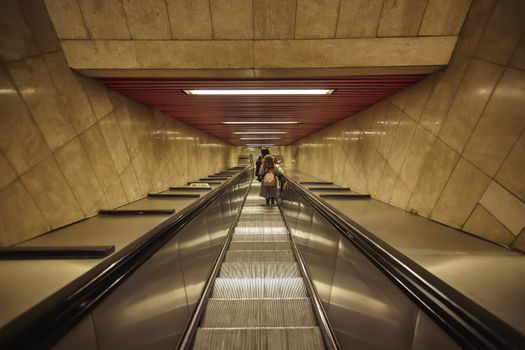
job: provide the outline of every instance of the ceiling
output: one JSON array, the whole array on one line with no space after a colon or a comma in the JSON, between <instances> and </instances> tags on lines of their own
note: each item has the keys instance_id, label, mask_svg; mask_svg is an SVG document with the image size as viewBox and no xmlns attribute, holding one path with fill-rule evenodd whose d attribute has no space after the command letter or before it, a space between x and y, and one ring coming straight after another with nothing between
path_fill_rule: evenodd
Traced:
<instances>
[{"instance_id":1,"label":"ceiling","mask_svg":"<svg viewBox=\"0 0 525 350\"><path fill-rule=\"evenodd\" d=\"M60 39L123 40L186 40L297 39L356 38L458 35L472 0L322 0L259 0L255 1L239 0L184 0L116 1L86 0L78 1L56 0L44 0Z\"/></svg>"},{"instance_id":2,"label":"ceiling","mask_svg":"<svg viewBox=\"0 0 525 350\"><path fill-rule=\"evenodd\" d=\"M279 145L288 145L326 126L360 111L403 88L413 84L426 76L421 74L406 75L360 76L338 78L278 79L187 79L161 78L109 78L101 79L107 86L133 99L155 107L166 114L215 136L233 145L244 145L248 143L269 143ZM315 96L204 96L186 95L181 89L321 89L319 88L335 89L334 94ZM282 125L224 125L223 121L298 121L298 124ZM287 132L279 135L247 135L237 134L246 131ZM240 140L241 137L279 137L279 140Z\"/></svg>"},{"instance_id":3,"label":"ceiling","mask_svg":"<svg viewBox=\"0 0 525 350\"><path fill-rule=\"evenodd\" d=\"M117 1L84 0L80 1L44 0L70 67L84 75L100 78L109 87L234 145L269 142L279 145L288 145L326 126L360 111L448 64L472 0L326 0L322 1L300 0L181 0ZM193 96L184 94L181 90L190 88L267 89L325 88L336 89L335 94L322 96ZM271 131L283 133L278 140L240 140L244 131ZM225 125L220 122L241 120L262 121L299 121L292 125Z\"/></svg>"}]
</instances>

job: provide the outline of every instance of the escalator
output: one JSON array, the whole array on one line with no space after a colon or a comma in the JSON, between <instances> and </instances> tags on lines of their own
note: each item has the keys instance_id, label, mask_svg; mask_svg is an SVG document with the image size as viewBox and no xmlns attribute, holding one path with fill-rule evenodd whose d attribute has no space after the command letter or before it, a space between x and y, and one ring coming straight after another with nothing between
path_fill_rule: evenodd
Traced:
<instances>
[{"instance_id":1,"label":"escalator","mask_svg":"<svg viewBox=\"0 0 525 350\"><path fill-rule=\"evenodd\" d=\"M93 350L120 349L310 349L520 349L525 342L524 336L382 242L372 234L342 215L290 178L280 193L280 206L268 206L258 194L260 184L253 180L253 167L240 167L221 185L211 190L202 198L148 233L146 237L119 254L112 254L102 262L98 270L76 281L0 330L0 349L86 349Z\"/></svg>"},{"instance_id":2,"label":"escalator","mask_svg":"<svg viewBox=\"0 0 525 350\"><path fill-rule=\"evenodd\" d=\"M289 233L279 208L266 206L264 199L258 196L260 183L254 182L243 207L219 273L215 281L194 341L193 349L259 349L263 348L280 349L324 349L323 340L302 275L293 252Z\"/></svg>"}]
</instances>

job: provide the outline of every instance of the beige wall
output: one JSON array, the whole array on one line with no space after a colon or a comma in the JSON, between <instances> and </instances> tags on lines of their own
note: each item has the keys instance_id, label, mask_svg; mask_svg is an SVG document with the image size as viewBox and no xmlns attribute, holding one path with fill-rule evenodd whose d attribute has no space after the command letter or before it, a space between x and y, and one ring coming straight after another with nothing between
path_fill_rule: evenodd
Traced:
<instances>
[{"instance_id":1,"label":"beige wall","mask_svg":"<svg viewBox=\"0 0 525 350\"><path fill-rule=\"evenodd\" d=\"M518 0L474 0L462 31L456 51L448 68L360 113L327 128L299 142L297 161L300 170L354 189L359 192L368 192L376 199L502 244L525 250L525 134L525 20L525 2Z\"/></svg>"},{"instance_id":2,"label":"beige wall","mask_svg":"<svg viewBox=\"0 0 525 350\"><path fill-rule=\"evenodd\" d=\"M149 192L156 192L214 172L235 164L238 150L206 134L107 89L95 80L78 75L69 69L42 2L38 0L20 1L8 0L0 2L0 186L0 246L7 246L95 214L102 208L113 208L143 197Z\"/></svg>"}]
</instances>

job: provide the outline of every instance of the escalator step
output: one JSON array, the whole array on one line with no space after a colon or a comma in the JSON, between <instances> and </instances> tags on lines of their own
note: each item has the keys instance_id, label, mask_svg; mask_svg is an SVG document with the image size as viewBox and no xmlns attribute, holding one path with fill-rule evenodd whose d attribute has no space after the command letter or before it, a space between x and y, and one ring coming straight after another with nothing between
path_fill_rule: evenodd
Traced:
<instances>
[{"instance_id":1,"label":"escalator step","mask_svg":"<svg viewBox=\"0 0 525 350\"><path fill-rule=\"evenodd\" d=\"M316 326L316 321L311 304L309 299L242 299L238 300L224 299L214 299L210 298L208 302L201 324L204 327L220 328L225 327L285 327Z\"/></svg>"},{"instance_id":2,"label":"escalator step","mask_svg":"<svg viewBox=\"0 0 525 350\"><path fill-rule=\"evenodd\" d=\"M235 229L234 233L247 234L283 234L288 233L286 227L282 226L237 226Z\"/></svg>"},{"instance_id":3,"label":"escalator step","mask_svg":"<svg viewBox=\"0 0 525 350\"><path fill-rule=\"evenodd\" d=\"M253 219L247 218L249 219L240 218L240 219L237 224L239 226L246 226L250 227L255 226L285 226L285 224L283 220L279 218L265 218Z\"/></svg>"},{"instance_id":4,"label":"escalator step","mask_svg":"<svg viewBox=\"0 0 525 350\"><path fill-rule=\"evenodd\" d=\"M262 242L285 241L289 241L289 235L287 234L235 234L232 236L232 240L236 242L248 241L253 242Z\"/></svg>"},{"instance_id":5,"label":"escalator step","mask_svg":"<svg viewBox=\"0 0 525 350\"><path fill-rule=\"evenodd\" d=\"M244 328L230 329L204 328L198 328L194 344L194 349L214 349L218 350L241 349L253 350L258 349L274 349L278 350L282 349L297 350L315 350L324 348L321 332L318 327L292 327L288 328L254 328L248 329Z\"/></svg>"},{"instance_id":6,"label":"escalator step","mask_svg":"<svg viewBox=\"0 0 525 350\"><path fill-rule=\"evenodd\" d=\"M265 216L268 215L280 215L280 211L277 207L273 208L266 206L262 205L258 202L257 206L250 206L248 205L242 208L242 214L257 215Z\"/></svg>"},{"instance_id":7,"label":"escalator step","mask_svg":"<svg viewBox=\"0 0 525 350\"><path fill-rule=\"evenodd\" d=\"M284 222L272 221L261 221L257 222L252 220L253 221L249 221L239 222L238 221L237 228L261 228L270 227L274 228L285 229L285 225Z\"/></svg>"},{"instance_id":8,"label":"escalator step","mask_svg":"<svg viewBox=\"0 0 525 350\"><path fill-rule=\"evenodd\" d=\"M267 263L246 263L226 262L222 264L219 276L222 278L279 278L300 277L301 275L297 265L295 262L289 263L291 262L273 263L269 262Z\"/></svg>"},{"instance_id":9,"label":"escalator step","mask_svg":"<svg viewBox=\"0 0 525 350\"><path fill-rule=\"evenodd\" d=\"M302 278L257 278L253 279L225 278L216 278L211 298L234 299L261 298L287 298L289 299L304 298L308 297L305 286Z\"/></svg>"},{"instance_id":10,"label":"escalator step","mask_svg":"<svg viewBox=\"0 0 525 350\"><path fill-rule=\"evenodd\" d=\"M259 215L259 217L255 218L250 215L242 216L242 214L239 218L239 223L243 224L247 224L251 223L258 224L265 223L263 224L274 223L279 223L283 224L284 222L282 218L283 217L271 216L265 216Z\"/></svg>"},{"instance_id":11,"label":"escalator step","mask_svg":"<svg viewBox=\"0 0 525 350\"><path fill-rule=\"evenodd\" d=\"M246 241L242 242L236 241L230 243L229 249L232 250L287 250L291 248L289 241L280 242L278 241L269 241L271 242L258 241L254 242Z\"/></svg>"},{"instance_id":12,"label":"escalator step","mask_svg":"<svg viewBox=\"0 0 525 350\"><path fill-rule=\"evenodd\" d=\"M266 211L259 211L255 210L258 208L253 208L251 209L244 209L242 210L240 218L253 218L258 217L255 219L259 220L264 218L273 219L282 219L280 212Z\"/></svg>"},{"instance_id":13,"label":"escalator step","mask_svg":"<svg viewBox=\"0 0 525 350\"><path fill-rule=\"evenodd\" d=\"M225 262L294 262L295 258L291 250L276 250L272 251L258 250L232 251L228 250L226 253Z\"/></svg>"}]
</instances>

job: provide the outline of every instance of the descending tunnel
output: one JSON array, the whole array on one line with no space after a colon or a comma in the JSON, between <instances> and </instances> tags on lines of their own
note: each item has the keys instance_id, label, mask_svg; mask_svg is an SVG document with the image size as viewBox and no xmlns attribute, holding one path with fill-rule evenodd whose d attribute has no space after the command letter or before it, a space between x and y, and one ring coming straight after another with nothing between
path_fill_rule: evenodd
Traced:
<instances>
[{"instance_id":1,"label":"descending tunnel","mask_svg":"<svg viewBox=\"0 0 525 350\"><path fill-rule=\"evenodd\" d=\"M0 15L0 349L524 349L525 342L525 78L525 1L515 0L1 0Z\"/></svg>"}]
</instances>

